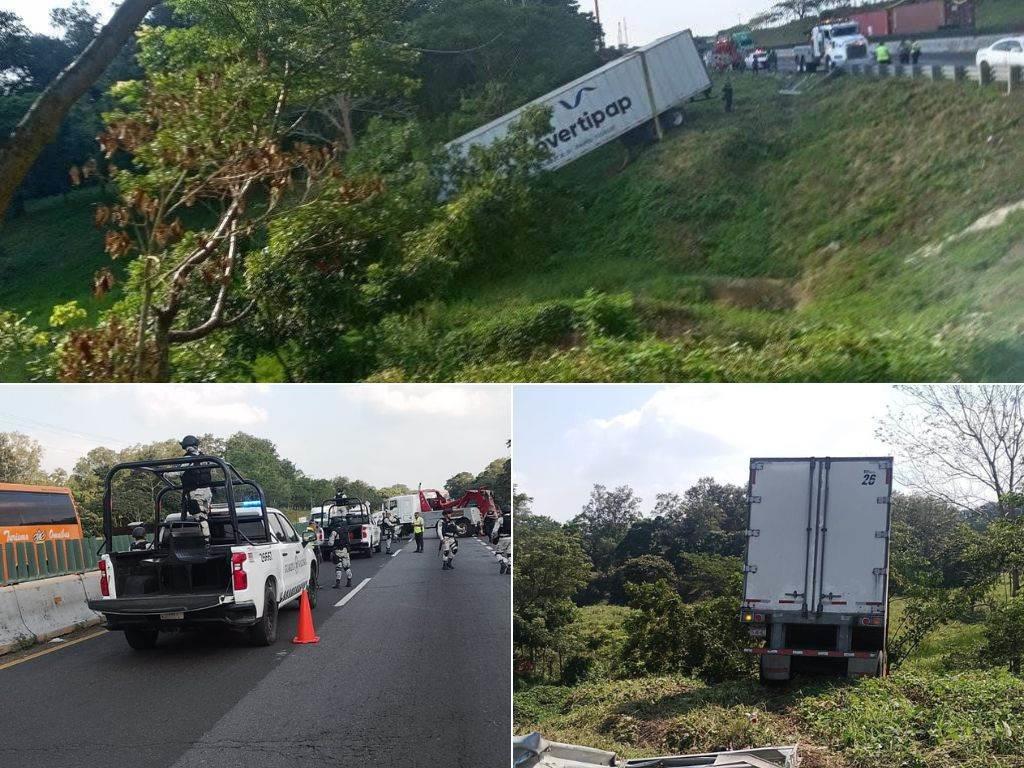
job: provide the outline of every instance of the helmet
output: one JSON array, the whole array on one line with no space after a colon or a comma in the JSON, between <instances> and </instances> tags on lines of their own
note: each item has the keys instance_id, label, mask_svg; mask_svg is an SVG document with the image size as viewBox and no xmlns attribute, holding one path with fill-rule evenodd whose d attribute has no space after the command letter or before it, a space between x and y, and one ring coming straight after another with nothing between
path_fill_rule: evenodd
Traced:
<instances>
[{"instance_id":1,"label":"helmet","mask_svg":"<svg viewBox=\"0 0 1024 768\"><path fill-rule=\"evenodd\" d=\"M199 439L193 435L187 435L180 441L180 445L182 449L195 448L199 448Z\"/></svg>"},{"instance_id":2,"label":"helmet","mask_svg":"<svg viewBox=\"0 0 1024 768\"><path fill-rule=\"evenodd\" d=\"M133 538L140 539L145 538L146 535L146 531L144 527L140 525L133 528L132 533Z\"/></svg>"}]
</instances>

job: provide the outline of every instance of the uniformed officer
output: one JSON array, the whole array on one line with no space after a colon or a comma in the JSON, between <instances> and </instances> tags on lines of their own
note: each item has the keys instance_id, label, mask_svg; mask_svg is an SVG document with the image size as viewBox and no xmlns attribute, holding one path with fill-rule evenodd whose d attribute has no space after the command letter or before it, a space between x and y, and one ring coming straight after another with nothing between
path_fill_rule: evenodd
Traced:
<instances>
[{"instance_id":1,"label":"uniformed officer","mask_svg":"<svg viewBox=\"0 0 1024 768\"><path fill-rule=\"evenodd\" d=\"M210 487L201 485L188 492L189 498L195 502L199 510L193 515L198 522L205 538L210 539L209 514L212 506L213 494ZM198 456L202 455L198 438L193 435L187 435L181 440L180 445L187 456ZM187 469L185 475L193 472L193 481L197 483L204 481L209 482L209 470L201 470Z\"/></svg>"},{"instance_id":2,"label":"uniformed officer","mask_svg":"<svg viewBox=\"0 0 1024 768\"><path fill-rule=\"evenodd\" d=\"M351 588L352 584L351 558L348 549L347 532L342 529L335 528L328 539L328 545L331 550L331 557L335 565L335 572L336 580L333 588L340 588L342 574L347 578L346 586Z\"/></svg>"},{"instance_id":3,"label":"uniformed officer","mask_svg":"<svg viewBox=\"0 0 1024 768\"><path fill-rule=\"evenodd\" d=\"M439 546L439 551L443 561L442 570L450 570L454 569L454 557L457 551L457 539L458 533L454 524L446 514L441 527L441 533L442 537Z\"/></svg>"},{"instance_id":4,"label":"uniformed officer","mask_svg":"<svg viewBox=\"0 0 1024 768\"><path fill-rule=\"evenodd\" d=\"M391 548L392 540L396 537L398 522L396 516L389 510L385 510L382 515L381 526L382 537L385 542L385 554L391 554Z\"/></svg>"},{"instance_id":5,"label":"uniformed officer","mask_svg":"<svg viewBox=\"0 0 1024 768\"><path fill-rule=\"evenodd\" d=\"M146 539L146 532L144 527L140 524L134 527L132 531L132 541L130 549L135 551L148 549L149 545Z\"/></svg>"}]
</instances>

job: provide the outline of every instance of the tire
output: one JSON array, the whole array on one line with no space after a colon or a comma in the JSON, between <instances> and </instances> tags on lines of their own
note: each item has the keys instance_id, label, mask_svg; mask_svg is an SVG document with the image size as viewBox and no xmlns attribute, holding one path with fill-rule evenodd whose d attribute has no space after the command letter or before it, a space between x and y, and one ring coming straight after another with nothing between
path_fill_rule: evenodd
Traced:
<instances>
[{"instance_id":1,"label":"tire","mask_svg":"<svg viewBox=\"0 0 1024 768\"><path fill-rule=\"evenodd\" d=\"M664 113L661 117L662 127L668 131L679 129L685 125L685 116L682 110L678 109L672 109Z\"/></svg>"},{"instance_id":2,"label":"tire","mask_svg":"<svg viewBox=\"0 0 1024 768\"><path fill-rule=\"evenodd\" d=\"M249 630L249 638L253 645L265 647L272 645L276 642L278 625L278 604L273 582L268 582L265 588L265 596L263 616Z\"/></svg>"},{"instance_id":3,"label":"tire","mask_svg":"<svg viewBox=\"0 0 1024 768\"><path fill-rule=\"evenodd\" d=\"M468 521L464 518L461 518L454 522L457 536L464 537L468 535L471 527Z\"/></svg>"},{"instance_id":4,"label":"tire","mask_svg":"<svg viewBox=\"0 0 1024 768\"><path fill-rule=\"evenodd\" d=\"M319 587L318 582L318 569L315 564L310 566L310 578L307 587L307 592L311 610L317 607Z\"/></svg>"},{"instance_id":5,"label":"tire","mask_svg":"<svg viewBox=\"0 0 1024 768\"><path fill-rule=\"evenodd\" d=\"M154 648L157 642L159 630L131 629L124 631L125 638L129 646L135 650L149 650Z\"/></svg>"}]
</instances>

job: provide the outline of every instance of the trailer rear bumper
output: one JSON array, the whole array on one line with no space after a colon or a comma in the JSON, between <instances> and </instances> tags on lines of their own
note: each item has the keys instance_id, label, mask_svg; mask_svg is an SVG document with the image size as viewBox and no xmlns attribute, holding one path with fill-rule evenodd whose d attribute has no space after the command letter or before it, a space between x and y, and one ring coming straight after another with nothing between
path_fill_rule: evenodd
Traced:
<instances>
[{"instance_id":1,"label":"trailer rear bumper","mask_svg":"<svg viewBox=\"0 0 1024 768\"><path fill-rule=\"evenodd\" d=\"M879 652L832 651L809 649L780 649L758 648L745 648L744 652L757 655L772 656L795 656L829 658L878 659Z\"/></svg>"}]
</instances>

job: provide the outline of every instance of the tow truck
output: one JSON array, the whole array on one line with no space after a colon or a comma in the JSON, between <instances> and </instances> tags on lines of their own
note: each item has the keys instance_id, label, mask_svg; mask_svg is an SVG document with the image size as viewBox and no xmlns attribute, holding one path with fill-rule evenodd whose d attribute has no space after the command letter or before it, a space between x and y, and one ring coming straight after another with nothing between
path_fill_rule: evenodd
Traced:
<instances>
[{"instance_id":1,"label":"tow truck","mask_svg":"<svg viewBox=\"0 0 1024 768\"><path fill-rule=\"evenodd\" d=\"M327 561L330 557L329 539L333 531L338 531L347 541L350 554L362 554L371 558L374 552L380 552L382 547L381 528L378 521L379 515L371 513L370 505L364 500L339 493L332 499L324 502L321 507L324 512L323 525L324 537L322 542L316 542L322 560Z\"/></svg>"},{"instance_id":2,"label":"tow truck","mask_svg":"<svg viewBox=\"0 0 1024 768\"><path fill-rule=\"evenodd\" d=\"M282 512L268 506L260 485L243 477L222 458L206 455L191 455L177 458L119 463L111 468L104 479L102 556L99 561L101 597L87 601L90 608L104 616L108 630L123 631L128 645L137 651L154 648L160 633L223 626L244 630L254 645L269 646L277 641L279 607L296 602L306 590L311 606L316 607L318 564L313 548L302 540ZM113 513L143 520L142 510L123 510L144 500L152 499L154 540L147 549L117 552L113 548Z\"/></svg>"},{"instance_id":3,"label":"tow truck","mask_svg":"<svg viewBox=\"0 0 1024 768\"><path fill-rule=\"evenodd\" d=\"M486 534L490 534L490 528L496 519L500 519L502 513L495 500L492 491L487 489L467 489L459 499L449 500L444 492L431 489L427 491L421 491L421 504L435 514L435 518L425 520L426 524L435 526L439 539L444 517L446 513L453 522L459 537L471 536L483 526Z\"/></svg>"}]
</instances>

